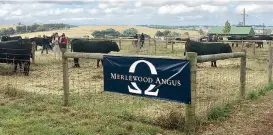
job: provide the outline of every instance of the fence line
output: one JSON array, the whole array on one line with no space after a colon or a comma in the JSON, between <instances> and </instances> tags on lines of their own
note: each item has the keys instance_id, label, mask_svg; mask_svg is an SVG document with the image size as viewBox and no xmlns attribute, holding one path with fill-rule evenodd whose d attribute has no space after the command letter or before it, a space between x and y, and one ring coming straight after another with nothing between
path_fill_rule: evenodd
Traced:
<instances>
[{"instance_id":1,"label":"fence line","mask_svg":"<svg viewBox=\"0 0 273 135\"><path fill-rule=\"evenodd\" d=\"M236 85L236 93L239 86L238 93L240 97L237 98L241 99L244 98L247 89L246 84L246 77L247 71L252 71L246 69L246 60L250 63L249 59L246 58L246 52L238 52L222 54L195 56L195 54L191 52L186 52L186 59L190 61L192 65L191 72L192 101L190 105L185 105L185 110L186 118L185 116L186 123L186 127L187 132L195 132L194 129L196 121L197 111L198 106L197 105L198 96L196 96L199 89L196 85L197 85L198 81L196 76L201 76L199 70L197 70L196 63L208 62L215 60L221 60L233 58L241 58L240 65L240 77L234 77L240 79L235 81L240 83L240 86ZM69 96L73 89L69 81L73 84L71 80L72 76L69 76L68 58L73 58L78 57L76 58L99 59L103 59L103 56L110 54L87 53L65 52L67 50L62 49L62 65L59 60L54 63L58 66L62 66L62 68L60 67L54 68L55 71L58 71L59 80L62 81L61 78L63 78L63 83L58 83L58 87L63 87L62 91L64 105L68 107L70 99ZM272 80L272 63L273 59L272 57L273 53L272 52L273 50L271 46L271 42L270 41L269 48L266 53L270 55L265 58L269 58L268 67L262 67L269 70L262 73L267 73L262 75L265 79L268 77L268 82L263 80L263 82L270 83ZM132 56L137 57L145 57L162 58L166 58L181 59L181 56L177 56L173 57L169 56L161 56L139 55L111 54L112 55L128 57ZM58 90L55 87L45 86L41 83L31 89L30 87L24 85L25 89L29 89L35 91L39 88L47 87L52 90ZM148 42L154 42L155 48L155 53L160 54L160 49L158 43L161 42L155 40L150 41L150 38ZM171 40L161 40L163 44L162 46L167 48ZM260 57L260 53L257 48L255 54L255 45L253 49L253 54ZM51 78L53 78L51 82L55 81L54 78L56 74L52 73L47 75ZM37 55L37 65L34 66L40 66L39 55ZM36 73L32 74L42 73L46 73L38 71L37 73L38 69L34 69ZM172 45L171 52L175 51L173 42ZM219 88L210 88L207 90L219 90ZM255 74L260 74L259 70L255 70ZM21 88L24 84L16 84ZM42 88L40 92L49 90L48 89L44 90ZM185 41L179 41L176 43L181 43ZM61 70L63 70L63 76L59 75L62 74ZM121 49L126 49L123 45ZM89 83L86 79L84 83ZM36 76L32 78L40 77L41 76ZM200 96L206 97L206 95L202 95ZM252 50L250 50L251 55L252 54ZM213 43L211 42L204 42L207 43ZM90 65L86 68L89 69ZM213 70L211 67L209 70ZM85 90L88 87L84 87ZM84 72L80 75L85 74ZM14 80L13 78L9 81ZM97 83L93 85L98 85ZM210 100L209 98L205 100ZM245 43L241 41L241 39L240 42ZM52 71L46 70L50 72ZM35 57L35 50L34 55Z\"/></svg>"},{"instance_id":2,"label":"fence line","mask_svg":"<svg viewBox=\"0 0 273 135\"><path fill-rule=\"evenodd\" d=\"M174 44L177 43L186 43L186 41L179 41L172 39L167 38L164 40L163 40L156 38L146 38L145 41L146 43L148 40L148 45L150 48L151 44L151 39L153 42L154 50L154 54L157 54L158 49L157 51L158 46L156 46L160 43L164 43L166 44L165 48L167 48L168 45L171 45L171 51L173 54L174 50ZM238 43L242 44L242 50L247 42L249 42L251 45L252 43L253 51L254 56L256 53L255 42L271 42L267 40L220 40L222 41L212 42L201 42L204 43L219 43L238 44ZM137 39L131 39L121 38L105 39L95 38L91 38L87 40L109 40L117 42L120 48L121 51L123 49L122 42L127 41L132 41L132 45L134 44L133 42L139 40Z\"/></svg>"},{"instance_id":3,"label":"fence line","mask_svg":"<svg viewBox=\"0 0 273 135\"><path fill-rule=\"evenodd\" d=\"M197 56L197 54L192 52L187 52L186 55L186 59L188 59L191 63L191 93L192 99L191 104L186 105L185 114L185 119L186 121L185 128L189 133L193 134L195 131L195 122L196 116L195 112L196 98L196 72L197 70L196 65L197 61L198 63L210 61L227 59L232 58L241 58L240 79L240 88L239 86L240 99L244 99L245 95L246 67L246 52L237 52L233 53L217 54L211 55ZM64 87L63 85L64 93L64 105L68 105L69 103L68 99L69 94L68 63L68 58L78 58L99 59L103 59L103 56L109 54L103 54L95 53L97 54L89 53L85 53L65 52L63 50L63 81ZM166 57L158 56L144 56L144 57L157 58L166 58ZM118 56L131 57L128 55L123 55L113 54L112 55ZM143 56L132 55L131 56L139 57L143 57ZM178 59L176 58L172 57L168 57L169 58Z\"/></svg>"}]
</instances>

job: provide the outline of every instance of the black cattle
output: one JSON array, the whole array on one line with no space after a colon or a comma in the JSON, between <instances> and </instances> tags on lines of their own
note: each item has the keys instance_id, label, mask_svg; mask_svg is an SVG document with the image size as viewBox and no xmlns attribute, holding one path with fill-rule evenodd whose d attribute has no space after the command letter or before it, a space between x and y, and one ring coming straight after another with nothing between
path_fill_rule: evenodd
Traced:
<instances>
[{"instance_id":1,"label":"black cattle","mask_svg":"<svg viewBox=\"0 0 273 135\"><path fill-rule=\"evenodd\" d=\"M227 37L227 39L232 41L233 40L247 40L248 36L229 36L231 37ZM232 47L234 47L234 43L232 43ZM236 43L236 47L238 47L238 43Z\"/></svg>"},{"instance_id":2,"label":"black cattle","mask_svg":"<svg viewBox=\"0 0 273 135\"><path fill-rule=\"evenodd\" d=\"M208 37L206 36L202 36L204 37L200 37L198 40L199 42L203 42L208 41Z\"/></svg>"},{"instance_id":3,"label":"black cattle","mask_svg":"<svg viewBox=\"0 0 273 135\"><path fill-rule=\"evenodd\" d=\"M186 41L190 38L175 38L174 41L168 41L168 44L172 44L171 43L175 44L175 41Z\"/></svg>"},{"instance_id":4,"label":"black cattle","mask_svg":"<svg viewBox=\"0 0 273 135\"><path fill-rule=\"evenodd\" d=\"M190 40L188 40L185 44L185 48L184 55L185 57L186 52L196 52L198 56L199 55L208 55L212 54L227 53L231 53L232 51L231 46L230 48L229 44L221 43L203 43ZM216 63L216 59L215 61L211 61L211 67L217 67Z\"/></svg>"},{"instance_id":5,"label":"black cattle","mask_svg":"<svg viewBox=\"0 0 273 135\"><path fill-rule=\"evenodd\" d=\"M52 50L52 46L50 44L52 40L52 38L50 37L42 38L44 37L32 37L34 38L30 38L31 42L36 44L37 45L35 49L37 50L37 46L46 46L46 45L50 47L51 51Z\"/></svg>"},{"instance_id":6,"label":"black cattle","mask_svg":"<svg viewBox=\"0 0 273 135\"><path fill-rule=\"evenodd\" d=\"M11 36L13 37L7 36L2 36L1 39L1 41L5 41L16 40L22 39L22 37L20 36Z\"/></svg>"},{"instance_id":7,"label":"black cattle","mask_svg":"<svg viewBox=\"0 0 273 135\"><path fill-rule=\"evenodd\" d=\"M32 51L32 45L29 39L18 39L20 40L16 40L6 41L0 42L0 63L14 64L14 72L16 72L18 63L20 66L20 68L23 63L24 67L24 71L25 75L28 75L29 73L30 60Z\"/></svg>"},{"instance_id":8,"label":"black cattle","mask_svg":"<svg viewBox=\"0 0 273 135\"><path fill-rule=\"evenodd\" d=\"M259 36L255 36L247 37L247 40L273 40L273 37L266 35L261 35ZM262 48L263 46L263 42L256 42L255 43L259 45L255 48Z\"/></svg>"},{"instance_id":9,"label":"black cattle","mask_svg":"<svg viewBox=\"0 0 273 135\"><path fill-rule=\"evenodd\" d=\"M117 43L109 40L103 41L92 41L80 39L73 39L71 42L71 52L77 52L94 53L107 53L105 54L112 52L110 51L114 51L119 52L120 50ZM74 67L80 67L79 63L79 59L78 58L74 58ZM99 67L99 62L100 60L97 60L97 67ZM103 64L103 60L101 60L102 64Z\"/></svg>"},{"instance_id":10,"label":"black cattle","mask_svg":"<svg viewBox=\"0 0 273 135\"><path fill-rule=\"evenodd\" d=\"M218 37L218 40L223 40L223 37Z\"/></svg>"}]
</instances>

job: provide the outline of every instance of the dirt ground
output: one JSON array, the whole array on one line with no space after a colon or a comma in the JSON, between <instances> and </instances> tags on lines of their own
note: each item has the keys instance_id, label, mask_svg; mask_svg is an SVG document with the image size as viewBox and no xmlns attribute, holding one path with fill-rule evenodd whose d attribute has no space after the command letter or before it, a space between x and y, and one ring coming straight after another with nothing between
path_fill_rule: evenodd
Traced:
<instances>
[{"instance_id":1,"label":"dirt ground","mask_svg":"<svg viewBox=\"0 0 273 135\"><path fill-rule=\"evenodd\" d=\"M252 101L246 101L241 104L236 106L234 111L233 112L233 113L226 121L213 124L211 124L199 130L198 135L273 135L273 101L273 92L271 91L264 96Z\"/></svg>"}]
</instances>

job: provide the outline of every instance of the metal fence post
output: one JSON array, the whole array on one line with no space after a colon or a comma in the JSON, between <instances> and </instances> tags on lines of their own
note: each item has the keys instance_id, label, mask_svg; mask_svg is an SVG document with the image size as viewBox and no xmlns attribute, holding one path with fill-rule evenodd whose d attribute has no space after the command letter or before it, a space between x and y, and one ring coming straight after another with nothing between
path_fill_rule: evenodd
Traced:
<instances>
[{"instance_id":1,"label":"metal fence post","mask_svg":"<svg viewBox=\"0 0 273 135\"><path fill-rule=\"evenodd\" d=\"M196 96L196 82L197 62L197 53L191 52L187 52L186 55L186 59L190 61L191 68L190 73L191 71L191 102L190 104L186 104L185 115L185 130L187 135L193 135L195 134L196 122L195 112Z\"/></svg>"}]
</instances>

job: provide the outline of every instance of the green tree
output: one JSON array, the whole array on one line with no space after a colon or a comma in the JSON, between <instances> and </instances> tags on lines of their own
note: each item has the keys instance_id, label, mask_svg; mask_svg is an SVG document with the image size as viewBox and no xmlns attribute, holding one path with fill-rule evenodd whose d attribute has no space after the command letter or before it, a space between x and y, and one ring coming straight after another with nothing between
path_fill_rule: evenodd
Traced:
<instances>
[{"instance_id":1,"label":"green tree","mask_svg":"<svg viewBox=\"0 0 273 135\"><path fill-rule=\"evenodd\" d=\"M159 31L158 30L155 34L155 36L159 37L164 36L163 32Z\"/></svg>"},{"instance_id":2,"label":"green tree","mask_svg":"<svg viewBox=\"0 0 273 135\"><path fill-rule=\"evenodd\" d=\"M230 30L231 30L231 26L229 22L228 23L228 19L225 24L225 26L223 30L224 35L225 34L229 34Z\"/></svg>"},{"instance_id":3,"label":"green tree","mask_svg":"<svg viewBox=\"0 0 273 135\"><path fill-rule=\"evenodd\" d=\"M120 32L119 32L112 28L108 28L110 29L103 30L101 31L103 35L111 36L115 36L116 37L121 35Z\"/></svg>"},{"instance_id":4,"label":"green tree","mask_svg":"<svg viewBox=\"0 0 273 135\"><path fill-rule=\"evenodd\" d=\"M133 36L137 34L138 33L137 29L133 28L130 28L123 31L123 33L124 36Z\"/></svg>"},{"instance_id":5,"label":"green tree","mask_svg":"<svg viewBox=\"0 0 273 135\"><path fill-rule=\"evenodd\" d=\"M181 35L181 34L176 32L172 32L170 35L174 37L180 37Z\"/></svg>"},{"instance_id":6,"label":"green tree","mask_svg":"<svg viewBox=\"0 0 273 135\"><path fill-rule=\"evenodd\" d=\"M171 32L170 30L166 30L162 32L164 33L163 34L165 37L169 35Z\"/></svg>"},{"instance_id":7,"label":"green tree","mask_svg":"<svg viewBox=\"0 0 273 135\"><path fill-rule=\"evenodd\" d=\"M188 36L189 39L189 34L190 33L186 32L183 34Z\"/></svg>"},{"instance_id":8,"label":"green tree","mask_svg":"<svg viewBox=\"0 0 273 135\"><path fill-rule=\"evenodd\" d=\"M102 32L100 31L96 31L98 30L94 31L91 35L95 38L102 37L104 36Z\"/></svg>"},{"instance_id":9,"label":"green tree","mask_svg":"<svg viewBox=\"0 0 273 135\"><path fill-rule=\"evenodd\" d=\"M200 30L198 31L200 35L204 35L204 31L202 29L198 29Z\"/></svg>"},{"instance_id":10,"label":"green tree","mask_svg":"<svg viewBox=\"0 0 273 135\"><path fill-rule=\"evenodd\" d=\"M15 33L16 32L14 28L11 27L6 30L8 32L6 33L10 35Z\"/></svg>"}]
</instances>

